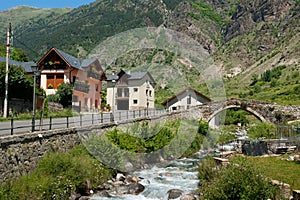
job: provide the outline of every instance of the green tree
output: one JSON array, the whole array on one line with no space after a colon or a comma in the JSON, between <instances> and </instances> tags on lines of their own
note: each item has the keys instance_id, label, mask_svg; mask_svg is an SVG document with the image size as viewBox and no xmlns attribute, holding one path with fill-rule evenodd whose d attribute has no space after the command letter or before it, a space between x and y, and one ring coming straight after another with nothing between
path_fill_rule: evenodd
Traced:
<instances>
[{"instance_id":1,"label":"green tree","mask_svg":"<svg viewBox=\"0 0 300 200\"><path fill-rule=\"evenodd\" d=\"M13 48L11 56L11 59L14 60L24 62L28 62L29 58L28 60L28 57L23 50L24 49L18 48Z\"/></svg>"},{"instance_id":2,"label":"green tree","mask_svg":"<svg viewBox=\"0 0 300 200\"><path fill-rule=\"evenodd\" d=\"M248 131L249 136L254 139L263 137L268 138L272 138L274 135L275 130L275 126L273 124L265 123L267 122L263 122L261 123L250 127Z\"/></svg>"},{"instance_id":3,"label":"green tree","mask_svg":"<svg viewBox=\"0 0 300 200\"><path fill-rule=\"evenodd\" d=\"M58 88L56 94L57 99L59 103L63 105L64 108L69 107L72 105L73 86L71 84L67 83L62 83Z\"/></svg>"},{"instance_id":4,"label":"green tree","mask_svg":"<svg viewBox=\"0 0 300 200\"><path fill-rule=\"evenodd\" d=\"M21 67L15 66L9 66L9 71L8 78L9 76L8 91L8 95L9 99L14 98L16 98L28 100L32 101L33 95L33 77L27 75L25 71ZM4 98L5 92L5 63L0 63L0 96ZM42 90L38 87L36 87L36 93L37 95L41 95L43 94L43 90Z\"/></svg>"},{"instance_id":5,"label":"green tree","mask_svg":"<svg viewBox=\"0 0 300 200\"><path fill-rule=\"evenodd\" d=\"M251 86L255 85L258 81L259 79L257 74L253 74L251 78L251 82L250 86Z\"/></svg>"}]
</instances>

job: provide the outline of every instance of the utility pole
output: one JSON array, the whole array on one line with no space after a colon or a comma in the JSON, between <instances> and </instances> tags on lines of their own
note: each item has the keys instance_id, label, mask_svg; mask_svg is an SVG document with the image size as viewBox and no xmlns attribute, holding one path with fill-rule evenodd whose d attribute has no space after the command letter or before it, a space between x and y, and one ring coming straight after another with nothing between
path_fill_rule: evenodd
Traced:
<instances>
[{"instance_id":1,"label":"utility pole","mask_svg":"<svg viewBox=\"0 0 300 200\"><path fill-rule=\"evenodd\" d=\"M3 116L5 119L8 115L8 81L9 65L10 50L11 44L11 33L12 29L11 27L11 23L9 23L9 27L7 32L7 36L6 53L6 62L5 79L5 97L4 101Z\"/></svg>"}]
</instances>

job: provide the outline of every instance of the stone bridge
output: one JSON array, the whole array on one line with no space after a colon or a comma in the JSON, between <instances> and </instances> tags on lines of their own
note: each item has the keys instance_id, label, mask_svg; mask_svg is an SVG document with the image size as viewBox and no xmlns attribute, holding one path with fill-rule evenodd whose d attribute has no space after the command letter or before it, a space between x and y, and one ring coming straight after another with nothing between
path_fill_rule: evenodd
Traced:
<instances>
[{"instance_id":1,"label":"stone bridge","mask_svg":"<svg viewBox=\"0 0 300 200\"><path fill-rule=\"evenodd\" d=\"M207 122L211 121L215 116L225 110L230 109L236 108L244 110L254 115L255 117L264 122L273 123L277 124L278 123L292 121L296 120L300 120L300 106L284 106L269 102L265 102L254 100L239 99L235 98L231 98L224 101L215 101L205 104L194 107L188 113L192 114L194 118L199 118Z\"/></svg>"}]
</instances>

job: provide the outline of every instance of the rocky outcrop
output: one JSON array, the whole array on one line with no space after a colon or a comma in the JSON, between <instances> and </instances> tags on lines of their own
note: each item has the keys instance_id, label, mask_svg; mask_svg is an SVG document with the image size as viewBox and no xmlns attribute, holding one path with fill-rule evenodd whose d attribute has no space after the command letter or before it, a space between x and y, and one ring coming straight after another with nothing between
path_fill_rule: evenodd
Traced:
<instances>
[{"instance_id":1,"label":"rocky outcrop","mask_svg":"<svg viewBox=\"0 0 300 200\"><path fill-rule=\"evenodd\" d=\"M263 0L256 1L242 0L238 6L235 13L233 15L231 21L227 27L224 34L225 36L224 41L228 41L237 36L247 32L252 29L254 25L260 22L278 22L284 18L288 16L289 13L294 6L292 5L296 2L289 0L290 1L282 0L273 0L261 1Z\"/></svg>"}]
</instances>

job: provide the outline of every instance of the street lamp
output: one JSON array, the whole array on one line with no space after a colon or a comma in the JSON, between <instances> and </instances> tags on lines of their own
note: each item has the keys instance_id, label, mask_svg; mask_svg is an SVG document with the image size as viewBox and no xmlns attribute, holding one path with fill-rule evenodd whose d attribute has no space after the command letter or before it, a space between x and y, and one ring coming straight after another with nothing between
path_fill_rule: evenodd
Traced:
<instances>
[{"instance_id":1,"label":"street lamp","mask_svg":"<svg viewBox=\"0 0 300 200\"><path fill-rule=\"evenodd\" d=\"M31 66L32 71L34 76L33 94L33 103L32 118L32 132L36 131L35 130L35 123L36 107L36 76L39 76L40 74L40 72L37 65L33 66Z\"/></svg>"}]
</instances>

